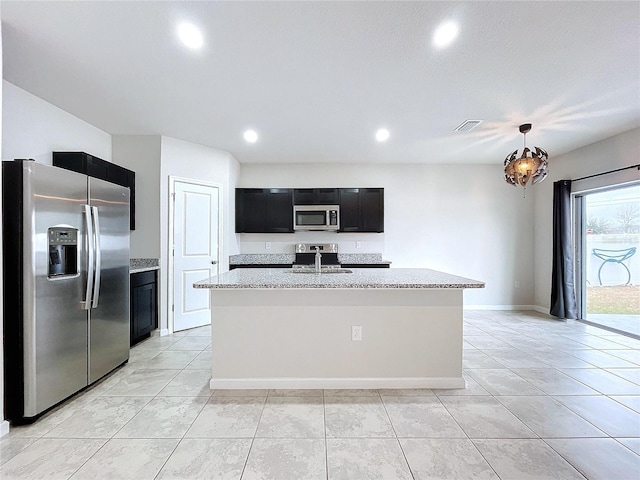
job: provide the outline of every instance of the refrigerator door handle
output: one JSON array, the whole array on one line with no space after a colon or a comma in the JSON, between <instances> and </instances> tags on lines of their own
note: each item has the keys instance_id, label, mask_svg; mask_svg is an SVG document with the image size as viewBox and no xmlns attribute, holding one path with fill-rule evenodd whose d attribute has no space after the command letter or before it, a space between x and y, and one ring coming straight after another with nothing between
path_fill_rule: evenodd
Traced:
<instances>
[{"instance_id":1,"label":"refrigerator door handle","mask_svg":"<svg viewBox=\"0 0 640 480\"><path fill-rule=\"evenodd\" d=\"M92 208L94 226L95 266L95 278L93 292L92 308L97 308L100 293L101 275L101 252L100 239L101 235L99 218L98 207L94 206Z\"/></svg>"},{"instance_id":2,"label":"refrigerator door handle","mask_svg":"<svg viewBox=\"0 0 640 480\"><path fill-rule=\"evenodd\" d=\"M94 240L93 224L91 210L91 205L84 205L84 211L87 230L87 271L86 292L84 302L82 302L82 308L88 311L91 307L91 301L93 292L94 278Z\"/></svg>"}]
</instances>

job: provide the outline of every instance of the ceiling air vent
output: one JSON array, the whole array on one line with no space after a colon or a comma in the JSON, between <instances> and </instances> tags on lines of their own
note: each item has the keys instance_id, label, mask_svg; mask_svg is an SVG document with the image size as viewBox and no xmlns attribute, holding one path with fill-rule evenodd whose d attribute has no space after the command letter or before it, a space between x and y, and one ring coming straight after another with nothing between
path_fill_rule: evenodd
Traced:
<instances>
[{"instance_id":1,"label":"ceiling air vent","mask_svg":"<svg viewBox=\"0 0 640 480\"><path fill-rule=\"evenodd\" d=\"M472 130L479 125L482 121L483 120L465 120L464 122L457 127L454 131L459 132L468 132Z\"/></svg>"}]
</instances>

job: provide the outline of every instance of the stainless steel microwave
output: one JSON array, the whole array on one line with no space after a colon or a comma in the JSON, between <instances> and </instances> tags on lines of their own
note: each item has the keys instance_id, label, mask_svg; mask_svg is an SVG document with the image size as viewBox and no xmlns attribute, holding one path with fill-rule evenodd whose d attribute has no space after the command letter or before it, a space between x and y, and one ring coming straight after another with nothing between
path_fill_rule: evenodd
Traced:
<instances>
[{"instance_id":1,"label":"stainless steel microwave","mask_svg":"<svg viewBox=\"0 0 640 480\"><path fill-rule=\"evenodd\" d=\"M294 230L329 231L337 231L339 228L339 205L297 205L293 207L294 226Z\"/></svg>"}]
</instances>

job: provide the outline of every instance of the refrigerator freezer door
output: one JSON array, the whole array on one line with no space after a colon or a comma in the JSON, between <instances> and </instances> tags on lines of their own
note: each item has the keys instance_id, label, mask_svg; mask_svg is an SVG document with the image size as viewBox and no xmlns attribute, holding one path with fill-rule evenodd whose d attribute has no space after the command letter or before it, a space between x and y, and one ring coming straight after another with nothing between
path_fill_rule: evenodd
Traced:
<instances>
[{"instance_id":1,"label":"refrigerator freezer door","mask_svg":"<svg viewBox=\"0 0 640 480\"><path fill-rule=\"evenodd\" d=\"M130 193L128 188L122 187L94 178L89 178L89 202L93 209L95 234L99 236L95 244L101 248L96 255L96 279L92 302L92 307L89 311L89 384L93 383L112 370L127 361L129 357L130 331L129 320L129 203Z\"/></svg>"},{"instance_id":2,"label":"refrigerator freezer door","mask_svg":"<svg viewBox=\"0 0 640 480\"><path fill-rule=\"evenodd\" d=\"M24 367L24 417L33 417L81 389L87 385L87 311L81 308L86 286L86 242L85 227L82 206L87 202L87 185L85 175L26 161L23 165L23 249ZM51 226L80 231L77 241L78 267L78 275L49 276L49 262L53 261L50 254L48 230Z\"/></svg>"}]
</instances>

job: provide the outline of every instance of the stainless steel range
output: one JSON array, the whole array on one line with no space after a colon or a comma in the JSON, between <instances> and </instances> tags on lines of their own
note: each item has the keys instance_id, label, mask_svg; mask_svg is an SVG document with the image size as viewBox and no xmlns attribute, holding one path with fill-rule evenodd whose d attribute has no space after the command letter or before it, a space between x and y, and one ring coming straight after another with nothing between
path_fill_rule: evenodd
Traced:
<instances>
[{"instance_id":1,"label":"stainless steel range","mask_svg":"<svg viewBox=\"0 0 640 480\"><path fill-rule=\"evenodd\" d=\"M300 243L295 245L295 260L293 264L293 272L306 272L313 271L318 273L332 271L340 271L340 263L338 259L338 244L334 243L322 244L308 244Z\"/></svg>"}]
</instances>

